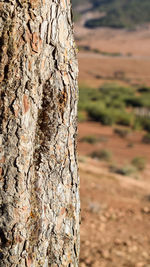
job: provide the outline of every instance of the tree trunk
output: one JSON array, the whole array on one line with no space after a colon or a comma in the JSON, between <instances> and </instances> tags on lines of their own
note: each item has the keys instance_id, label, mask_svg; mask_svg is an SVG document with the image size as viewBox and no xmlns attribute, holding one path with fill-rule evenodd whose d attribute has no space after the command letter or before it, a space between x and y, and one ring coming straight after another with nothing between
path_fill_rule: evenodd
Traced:
<instances>
[{"instance_id":1,"label":"tree trunk","mask_svg":"<svg viewBox=\"0 0 150 267\"><path fill-rule=\"evenodd\" d=\"M78 71L76 57L76 50L73 37L70 0L9 0L0 3L1 26L0 49L1 47L0 66L1 79L0 114L0 206L0 266L36 267L59 266L78 266L79 244L79 212L80 208L79 197L79 183L76 154L76 125L78 92L77 87L77 77Z\"/></svg>"}]
</instances>

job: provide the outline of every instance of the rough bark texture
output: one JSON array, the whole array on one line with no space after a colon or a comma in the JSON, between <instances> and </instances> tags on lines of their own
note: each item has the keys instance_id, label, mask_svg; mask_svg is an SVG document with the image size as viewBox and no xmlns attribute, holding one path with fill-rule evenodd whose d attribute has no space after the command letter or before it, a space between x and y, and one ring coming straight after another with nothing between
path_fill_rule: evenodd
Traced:
<instances>
[{"instance_id":1,"label":"rough bark texture","mask_svg":"<svg viewBox=\"0 0 150 267\"><path fill-rule=\"evenodd\" d=\"M1 85L0 108L0 227L0 266L42 267L51 266L78 266L79 244L79 212L80 208L79 197L79 184L76 154L76 122L78 93L77 88L77 73L76 50L73 38L72 27L71 8L69 0L8 0L0 3L0 35L0 46L1 50L0 61Z\"/></svg>"}]
</instances>

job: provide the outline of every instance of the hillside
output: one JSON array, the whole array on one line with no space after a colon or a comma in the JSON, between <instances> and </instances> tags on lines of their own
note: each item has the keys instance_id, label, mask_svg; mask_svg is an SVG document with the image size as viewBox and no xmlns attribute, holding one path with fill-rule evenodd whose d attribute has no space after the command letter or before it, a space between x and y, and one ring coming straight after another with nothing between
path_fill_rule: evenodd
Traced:
<instances>
[{"instance_id":1,"label":"hillside","mask_svg":"<svg viewBox=\"0 0 150 267\"><path fill-rule=\"evenodd\" d=\"M123 1L117 0L83 0L81 1L73 0L73 6L81 5L81 3L85 3L90 1L92 5L92 9L91 11L99 10L100 13L100 17L95 19L90 19L86 21L85 26L91 28L99 27L101 26L105 27L122 28L134 29L135 26L140 25L144 23L150 22L150 1L148 0L130 0L132 1L126 0L121 0ZM101 16L102 11L103 13L104 11L104 16Z\"/></svg>"},{"instance_id":2,"label":"hillside","mask_svg":"<svg viewBox=\"0 0 150 267\"><path fill-rule=\"evenodd\" d=\"M89 2L89 0L72 0L72 3L73 7L76 7L80 5L85 4Z\"/></svg>"}]
</instances>

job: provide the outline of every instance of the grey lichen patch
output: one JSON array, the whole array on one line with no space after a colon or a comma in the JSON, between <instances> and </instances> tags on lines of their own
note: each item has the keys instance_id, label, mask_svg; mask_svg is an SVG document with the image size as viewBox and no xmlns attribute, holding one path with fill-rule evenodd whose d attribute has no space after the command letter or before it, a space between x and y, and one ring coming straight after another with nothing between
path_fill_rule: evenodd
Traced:
<instances>
[{"instance_id":1,"label":"grey lichen patch","mask_svg":"<svg viewBox=\"0 0 150 267\"><path fill-rule=\"evenodd\" d=\"M46 39L47 29L48 21L43 21L41 25L40 33L41 31L40 35L42 40L44 40L45 37Z\"/></svg>"}]
</instances>

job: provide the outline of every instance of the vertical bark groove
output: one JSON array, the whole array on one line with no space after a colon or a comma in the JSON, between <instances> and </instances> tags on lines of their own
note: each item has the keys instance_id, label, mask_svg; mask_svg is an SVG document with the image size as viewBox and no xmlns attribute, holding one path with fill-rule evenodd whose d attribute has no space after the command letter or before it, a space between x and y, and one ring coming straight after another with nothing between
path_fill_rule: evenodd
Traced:
<instances>
[{"instance_id":1,"label":"vertical bark groove","mask_svg":"<svg viewBox=\"0 0 150 267\"><path fill-rule=\"evenodd\" d=\"M78 266L79 246L79 213L80 209L79 196L79 183L76 154L77 108L78 93L77 88L77 78L78 72L76 58L76 51L73 36L70 0L45 0L41 1L25 0L9 1L0 3L0 47L2 52L0 58L0 80L1 84L0 99L0 218L0 266L42 267L53 266Z\"/></svg>"}]
</instances>

